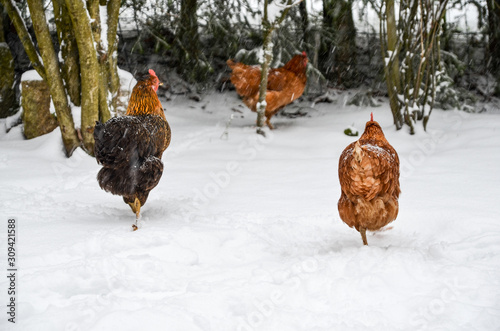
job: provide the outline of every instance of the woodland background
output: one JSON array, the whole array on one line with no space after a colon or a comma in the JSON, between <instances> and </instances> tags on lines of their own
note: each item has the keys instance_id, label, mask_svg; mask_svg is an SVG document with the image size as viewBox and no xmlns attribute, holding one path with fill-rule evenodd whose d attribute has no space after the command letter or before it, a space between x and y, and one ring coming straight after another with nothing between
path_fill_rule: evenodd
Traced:
<instances>
[{"instance_id":1,"label":"woodland background","mask_svg":"<svg viewBox=\"0 0 500 331\"><path fill-rule=\"evenodd\" d=\"M304 98L330 102L328 91L332 89L353 90L357 93L349 102L359 105L373 105L375 97L389 97L394 123L398 129L406 127L411 134L419 121L425 128L434 107L476 112L475 101L495 101L500 95L500 0L473 1L425 0L335 0L287 2L260 0L179 0L94 0L82 1L60 0L2 0L0 41L1 61L0 65L1 81L0 119L15 115L19 110L21 73L34 68L48 85L56 113L54 117L61 127L67 156L80 146L91 155L93 148L93 126L96 120L107 120L127 105L120 104L120 83L117 71L119 67L137 76L152 67L166 83L159 94L164 97L174 94L187 94L198 100L204 94L231 88L226 60L230 58L249 64L261 64L264 38L272 20L288 6L283 20L271 34L272 67L283 66L295 53L306 51L309 57L308 84ZM81 127L76 126L70 110L75 106L81 107ZM271 17L266 21L263 16L268 6Z\"/></svg>"}]
</instances>

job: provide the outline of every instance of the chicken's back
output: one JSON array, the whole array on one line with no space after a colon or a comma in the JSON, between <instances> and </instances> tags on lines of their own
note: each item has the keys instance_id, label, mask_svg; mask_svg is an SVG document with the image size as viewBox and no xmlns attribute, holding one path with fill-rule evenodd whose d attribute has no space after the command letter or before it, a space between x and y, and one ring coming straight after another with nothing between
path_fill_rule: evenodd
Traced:
<instances>
[{"instance_id":1,"label":"chicken's back","mask_svg":"<svg viewBox=\"0 0 500 331\"><path fill-rule=\"evenodd\" d=\"M101 188L113 194L133 197L136 193L144 198L141 204L145 203L149 191L157 185L162 175L163 167L161 156L170 143L170 128L166 120L157 115L147 115L143 116L126 116L113 118L103 124L98 122L94 130L96 160L103 166L98 175L98 181Z\"/></svg>"},{"instance_id":2,"label":"chicken's back","mask_svg":"<svg viewBox=\"0 0 500 331\"><path fill-rule=\"evenodd\" d=\"M357 229L362 228L373 231L381 228L396 219L398 212L398 200L400 192L399 179L399 159L397 153L384 137L379 125L375 122L371 122L376 124L375 129L369 127L369 121L365 133L370 130L377 134L365 134L357 141L349 145L340 156L339 165L339 177L342 191L338 204L339 213L342 220L348 225ZM380 128L380 133L376 132Z\"/></svg>"},{"instance_id":3,"label":"chicken's back","mask_svg":"<svg viewBox=\"0 0 500 331\"><path fill-rule=\"evenodd\" d=\"M228 60L227 63L232 70L230 78L231 82L235 87L237 94L244 98L253 97L257 95L258 97L261 74L260 67L246 65L242 63L236 63L232 60Z\"/></svg>"},{"instance_id":4,"label":"chicken's back","mask_svg":"<svg viewBox=\"0 0 500 331\"><path fill-rule=\"evenodd\" d=\"M281 70L269 77L273 77L273 78L268 85L268 89L266 95L266 117L270 117L276 114L278 111L302 96L306 85L306 75L302 76L290 71Z\"/></svg>"},{"instance_id":5,"label":"chicken's back","mask_svg":"<svg viewBox=\"0 0 500 331\"><path fill-rule=\"evenodd\" d=\"M301 96L304 92L307 80L306 69L308 60L306 54L302 53L293 57L285 66L269 70L265 100L266 104L265 115L267 119L266 123L272 129L270 118L280 110ZM237 92L242 98L245 105L252 111L257 111L261 78L261 70L259 66L251 66L240 63L236 63L228 59L227 64L232 69L231 78L231 82L235 87Z\"/></svg>"},{"instance_id":6,"label":"chicken's back","mask_svg":"<svg viewBox=\"0 0 500 331\"><path fill-rule=\"evenodd\" d=\"M292 102L303 94L307 80L306 72L307 58L305 54L294 56L284 67L270 69L268 75L267 94L271 95L271 98L266 97L266 101L270 112L279 109ZM236 63L229 59L227 62L232 71L231 76L231 82L235 87L237 92L243 99L246 105L252 110L256 111L256 104L258 100L261 77L261 70L259 66L252 66L241 63Z\"/></svg>"}]
</instances>

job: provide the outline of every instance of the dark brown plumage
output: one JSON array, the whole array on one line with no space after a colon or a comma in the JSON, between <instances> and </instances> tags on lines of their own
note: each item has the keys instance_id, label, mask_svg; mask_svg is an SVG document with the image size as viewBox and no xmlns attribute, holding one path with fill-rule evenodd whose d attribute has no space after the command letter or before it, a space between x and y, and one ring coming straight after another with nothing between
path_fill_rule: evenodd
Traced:
<instances>
[{"instance_id":1,"label":"dark brown plumage","mask_svg":"<svg viewBox=\"0 0 500 331\"><path fill-rule=\"evenodd\" d=\"M100 187L104 190L113 194L122 196L124 201L131 206L138 219L140 215L140 208L145 204L151 190L159 183L163 170L163 165L161 158L164 151L169 145L171 137L171 131L156 93L158 87L160 83L154 72L150 69L150 75L137 83L132 92L127 111L127 116L112 118L104 124L97 122L94 130L95 146L94 150L97 162L103 166L97 177Z\"/></svg>"},{"instance_id":2,"label":"dark brown plumage","mask_svg":"<svg viewBox=\"0 0 500 331\"><path fill-rule=\"evenodd\" d=\"M271 117L284 107L300 97L303 93L307 82L306 69L308 60L304 51L302 54L294 56L285 66L269 70L266 97L266 108L265 113L266 119L266 123L272 130L273 128L270 122ZM245 105L255 112L259 97L259 89L261 77L261 70L259 66L251 66L241 63L237 63L228 59L227 64L232 69L231 78L231 82L235 87L237 92L242 98Z\"/></svg>"},{"instance_id":3,"label":"dark brown plumage","mask_svg":"<svg viewBox=\"0 0 500 331\"><path fill-rule=\"evenodd\" d=\"M366 123L365 131L358 141L351 143L341 154L339 162L339 177L342 191L338 204L339 213L342 220L351 227L355 227L362 235L363 243L367 246L366 230L374 231L379 229L396 219L399 207L398 200L400 192L399 177L399 161L398 154L386 139L380 125L372 119Z\"/></svg>"}]
</instances>

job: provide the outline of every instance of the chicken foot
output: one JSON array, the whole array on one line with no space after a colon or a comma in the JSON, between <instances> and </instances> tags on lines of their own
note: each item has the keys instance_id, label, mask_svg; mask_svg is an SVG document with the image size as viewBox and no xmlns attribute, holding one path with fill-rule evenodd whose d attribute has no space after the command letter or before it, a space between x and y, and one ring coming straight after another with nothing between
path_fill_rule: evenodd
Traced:
<instances>
[{"instance_id":1,"label":"chicken foot","mask_svg":"<svg viewBox=\"0 0 500 331\"><path fill-rule=\"evenodd\" d=\"M360 226L359 231L362 237L363 243L364 245L368 245L366 235L366 228L361 228Z\"/></svg>"}]
</instances>

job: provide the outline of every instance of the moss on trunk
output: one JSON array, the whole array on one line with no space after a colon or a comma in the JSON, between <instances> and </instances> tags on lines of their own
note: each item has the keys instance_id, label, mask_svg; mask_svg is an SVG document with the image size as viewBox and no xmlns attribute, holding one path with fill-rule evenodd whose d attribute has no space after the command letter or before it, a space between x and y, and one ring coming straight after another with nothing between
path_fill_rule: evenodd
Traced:
<instances>
[{"instance_id":1,"label":"moss on trunk","mask_svg":"<svg viewBox=\"0 0 500 331\"><path fill-rule=\"evenodd\" d=\"M81 129L83 146L87 153L93 156L94 144L94 140L93 133L96 121L99 119L99 65L96 52L93 41L93 33L90 24L89 14L86 9L83 1L65 0L73 25L78 47L80 57L82 105Z\"/></svg>"},{"instance_id":2,"label":"moss on trunk","mask_svg":"<svg viewBox=\"0 0 500 331\"><path fill-rule=\"evenodd\" d=\"M45 79L46 73L44 67L36 49L30 35L27 30L23 20L20 15L20 13L15 4L13 0L0 0L7 12L10 18L16 29L19 38L22 43L25 50L30 60L33 67L38 73L41 77Z\"/></svg>"},{"instance_id":3,"label":"moss on trunk","mask_svg":"<svg viewBox=\"0 0 500 331\"><path fill-rule=\"evenodd\" d=\"M61 55L64 60L61 65L62 73L66 86L67 92L73 104L77 106L81 106L81 88L79 58L77 43L73 32L73 28L67 7L64 0L53 0L55 21L57 29L57 34L59 43L61 46Z\"/></svg>"},{"instance_id":4,"label":"moss on trunk","mask_svg":"<svg viewBox=\"0 0 500 331\"><path fill-rule=\"evenodd\" d=\"M15 77L14 68L14 61L11 53L9 48L5 42L0 42L0 77L3 77L0 80L0 118L4 118L13 115L16 111L18 107L13 86L14 86Z\"/></svg>"},{"instance_id":5,"label":"moss on trunk","mask_svg":"<svg viewBox=\"0 0 500 331\"><path fill-rule=\"evenodd\" d=\"M53 45L46 19L42 0L28 0L30 12L42 59L44 64L46 75L46 79L54 105L56 112L58 121L61 128L62 137L67 157L71 156L73 152L80 144L75 128L63 83L58 60Z\"/></svg>"},{"instance_id":6,"label":"moss on trunk","mask_svg":"<svg viewBox=\"0 0 500 331\"><path fill-rule=\"evenodd\" d=\"M58 126L56 117L52 114L50 114L50 93L48 84L45 81L42 80L38 81L22 81L22 110L23 108L22 118L24 125L24 134L27 139L31 139L53 131Z\"/></svg>"},{"instance_id":7,"label":"moss on trunk","mask_svg":"<svg viewBox=\"0 0 500 331\"><path fill-rule=\"evenodd\" d=\"M13 115L17 111L18 107L14 89L15 78L14 65L14 59L10 50L10 49L5 41L4 35L2 14L0 13L0 89L0 118L4 118Z\"/></svg>"},{"instance_id":8,"label":"moss on trunk","mask_svg":"<svg viewBox=\"0 0 500 331\"><path fill-rule=\"evenodd\" d=\"M119 99L120 81L118 73L117 58L117 53L118 39L117 35L119 12L121 1L119 0L108 0L107 4L108 18L108 33L107 37L108 47L107 68L108 74L109 90L112 96L110 108L110 112L116 115Z\"/></svg>"},{"instance_id":9,"label":"moss on trunk","mask_svg":"<svg viewBox=\"0 0 500 331\"><path fill-rule=\"evenodd\" d=\"M104 42L101 38L101 33L102 29L101 25L100 8L100 4L99 0L87 0L87 6L91 20L91 25L94 41L96 48L97 56L99 67L99 78L98 82L99 86L99 116L101 121L105 122L111 118L108 104L108 83L107 60L108 56L107 49L105 49Z\"/></svg>"}]
</instances>

